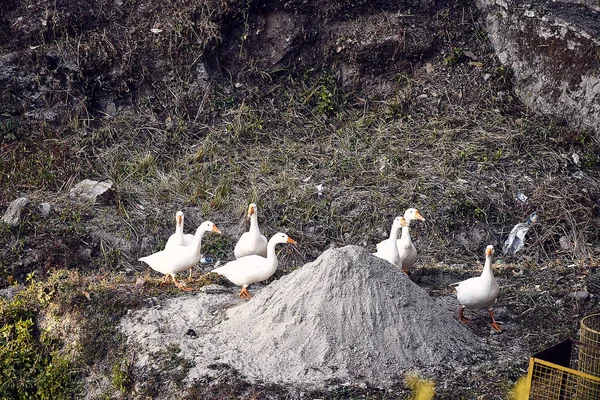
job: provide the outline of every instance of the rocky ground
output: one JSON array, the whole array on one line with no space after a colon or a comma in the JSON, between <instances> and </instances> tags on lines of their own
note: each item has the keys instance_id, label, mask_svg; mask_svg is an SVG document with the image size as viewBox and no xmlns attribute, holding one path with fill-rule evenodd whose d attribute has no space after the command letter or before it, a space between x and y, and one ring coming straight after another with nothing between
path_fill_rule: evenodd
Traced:
<instances>
[{"instance_id":1,"label":"rocky ground","mask_svg":"<svg viewBox=\"0 0 600 400\"><path fill-rule=\"evenodd\" d=\"M409 207L417 207L427 220L412 227L420 258L409 279L432 298L445 319L458 307L448 284L477 274L487 244L497 247L495 271L502 288L496 311L505 331L494 335L484 313L460 331L476 335L491 363L475 369L438 371L424 376L435 379L437 398L503 398L525 370L529 355L568 336L577 337L580 317L598 311L599 207L600 189L598 136L594 129L597 101L594 25L595 5L578 2L505 8L485 1L359 2L116 1L98 0L87 6L72 2L3 1L0 5L0 204L2 212L20 197L20 206L0 223L0 315L6 340L0 343L0 368L9 383L2 396L117 398L166 397L175 390L182 398L285 398L406 398L414 382L402 376L382 389L344 375L337 386L300 388L279 382L253 380L247 366L215 363L209 375L189 375L199 363L180 345L154 351L155 370L141 368L142 353L119 328L144 312L167 310L179 301L207 302L206 295L232 305L239 301L225 280L208 274L209 264L197 267L193 295L158 286L158 275L136 260L162 248L172 229L176 210L186 212L186 232L210 218L225 234L205 240L203 253L216 260L230 260L234 243L246 227L242 219L248 203L257 202L263 233L286 232L300 244L279 250L280 268L252 300L239 308L254 312L252 302L268 296L306 269L327 249L354 245L373 251L375 244L387 236L392 219ZM539 215L518 255L506 257L500 250L512 227L536 211ZM548 60L558 60L560 37L570 42L568 59L584 60L574 69L560 62L568 77L561 81ZM77 184L91 178L110 188L97 198L80 197ZM551 43L536 59L522 37L541 38ZM572 107L576 99L584 99L586 112L580 115ZM198 293L205 287L225 287L225 293ZM512 41L500 41L497 32L513 32ZM525 31L518 30L521 13L528 17ZM540 101L526 100L534 87ZM463 343L465 355L474 351L471 343ZM181 340L193 341L186 329ZM173 313L172 318L189 318L183 313Z\"/></svg>"}]
</instances>

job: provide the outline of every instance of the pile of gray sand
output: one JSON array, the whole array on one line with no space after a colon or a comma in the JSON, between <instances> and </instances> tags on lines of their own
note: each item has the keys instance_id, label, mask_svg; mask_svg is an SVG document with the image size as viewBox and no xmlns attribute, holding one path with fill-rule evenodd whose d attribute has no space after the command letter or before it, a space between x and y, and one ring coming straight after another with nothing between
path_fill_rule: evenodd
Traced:
<instances>
[{"instance_id":1,"label":"pile of gray sand","mask_svg":"<svg viewBox=\"0 0 600 400\"><path fill-rule=\"evenodd\" d=\"M322 386L330 379L357 382L365 382L378 387L387 387L410 371L452 370L470 365L481 356L483 346L480 339L434 302L432 298L403 272L360 247L348 246L326 251L316 260L269 285L248 302L228 310L228 319L216 326L216 334L229 344L220 356L246 376L270 382Z\"/></svg>"},{"instance_id":2,"label":"pile of gray sand","mask_svg":"<svg viewBox=\"0 0 600 400\"><path fill-rule=\"evenodd\" d=\"M136 351L138 372L155 369L152 354L173 344L181 349L180 356L193 360L194 364L187 377L188 384L207 374L214 374L210 364L229 364L247 379L310 388L323 388L334 382L366 383L378 387L388 387L410 372L421 372L426 375L463 369L482 359L485 350L481 340L456 320L454 315L435 303L431 297L397 268L355 245L326 251L317 259L261 289L248 302L237 298L239 288L225 289L225 293L203 292L189 293L132 313L122 320L121 326L130 346ZM191 329L195 335L185 334Z\"/></svg>"}]
</instances>

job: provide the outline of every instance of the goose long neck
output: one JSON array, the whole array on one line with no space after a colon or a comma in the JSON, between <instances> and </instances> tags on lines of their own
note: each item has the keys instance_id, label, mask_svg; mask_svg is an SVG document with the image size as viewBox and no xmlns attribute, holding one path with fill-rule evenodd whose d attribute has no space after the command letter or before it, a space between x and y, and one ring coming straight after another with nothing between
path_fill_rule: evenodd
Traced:
<instances>
[{"instance_id":1,"label":"goose long neck","mask_svg":"<svg viewBox=\"0 0 600 400\"><path fill-rule=\"evenodd\" d=\"M202 237L206 231L206 230L202 229L198 229L195 234L190 246L194 251L195 254L200 254Z\"/></svg>"},{"instance_id":2,"label":"goose long neck","mask_svg":"<svg viewBox=\"0 0 600 400\"><path fill-rule=\"evenodd\" d=\"M179 236L183 236L183 223L179 224L180 223L176 223L176 227L175 234Z\"/></svg>"},{"instance_id":3,"label":"goose long neck","mask_svg":"<svg viewBox=\"0 0 600 400\"><path fill-rule=\"evenodd\" d=\"M493 279L494 277L492 267L492 256L487 256L485 262L482 274L481 276L486 278Z\"/></svg>"},{"instance_id":4,"label":"goose long neck","mask_svg":"<svg viewBox=\"0 0 600 400\"><path fill-rule=\"evenodd\" d=\"M410 230L409 226L402 226L401 233L401 239L410 239Z\"/></svg>"},{"instance_id":5,"label":"goose long neck","mask_svg":"<svg viewBox=\"0 0 600 400\"><path fill-rule=\"evenodd\" d=\"M390 234L390 239L395 240L398 238L398 234L401 228L402 227L398 224L394 224L391 229Z\"/></svg>"},{"instance_id":6,"label":"goose long neck","mask_svg":"<svg viewBox=\"0 0 600 400\"><path fill-rule=\"evenodd\" d=\"M255 233L260 234L258 223L258 219L256 213L255 213L251 215L250 220L250 226L249 231Z\"/></svg>"},{"instance_id":7,"label":"goose long neck","mask_svg":"<svg viewBox=\"0 0 600 400\"><path fill-rule=\"evenodd\" d=\"M275 248L277 243L276 241L270 240L267 245L267 259L270 260L277 260Z\"/></svg>"}]
</instances>

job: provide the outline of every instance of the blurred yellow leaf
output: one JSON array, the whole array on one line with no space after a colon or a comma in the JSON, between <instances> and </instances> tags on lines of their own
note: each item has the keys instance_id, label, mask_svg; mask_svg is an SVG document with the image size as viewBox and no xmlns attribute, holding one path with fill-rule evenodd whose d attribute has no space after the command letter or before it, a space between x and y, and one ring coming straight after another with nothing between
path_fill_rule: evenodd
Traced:
<instances>
[{"instance_id":1,"label":"blurred yellow leaf","mask_svg":"<svg viewBox=\"0 0 600 400\"><path fill-rule=\"evenodd\" d=\"M435 384L433 380L419 378L418 376L414 375L407 375L405 378L405 382L408 387L412 390L411 400L431 400L434 398L435 388Z\"/></svg>"},{"instance_id":2,"label":"blurred yellow leaf","mask_svg":"<svg viewBox=\"0 0 600 400\"><path fill-rule=\"evenodd\" d=\"M516 383L511 394L510 399L513 400L527 400L528 396L527 389L527 376L522 376Z\"/></svg>"}]
</instances>

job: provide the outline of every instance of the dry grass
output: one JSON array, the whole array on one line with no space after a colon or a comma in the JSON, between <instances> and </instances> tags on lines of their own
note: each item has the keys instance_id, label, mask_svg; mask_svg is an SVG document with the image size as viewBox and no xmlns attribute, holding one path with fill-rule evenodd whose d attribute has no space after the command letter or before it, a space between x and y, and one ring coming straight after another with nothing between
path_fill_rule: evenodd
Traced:
<instances>
[{"instance_id":1,"label":"dry grass","mask_svg":"<svg viewBox=\"0 0 600 400\"><path fill-rule=\"evenodd\" d=\"M127 270L144 278L146 295L178 291L157 288L148 268L135 260L162 247L173 229L173 216L179 208L186 212L186 232L210 218L225 234L205 239L204 253L220 259L231 258L233 245L245 227L242 219L248 203L258 203L261 229L267 236L284 230L300 244L281 248L279 276L303 265L330 247L354 244L371 248L388 234L390 221L409 207L418 207L428 222L414 224L412 234L420 255L414 279L435 295L448 295L447 283L472 275L486 245L494 244L498 252L512 227L537 210L540 220L528 234L525 248L502 269L504 307L528 321L505 318L527 333L524 347L538 348L576 329L577 314L593 309L595 303L578 304L567 295L580 287L600 295L600 285L590 276L599 260L600 148L597 137L527 111L512 93L510 75L495 58L471 10L454 3L432 15L437 35L428 53L415 56L409 47L426 31L411 27L411 15L384 14L383 34L394 31L398 19L407 39L399 53L407 57L406 69L387 64L379 76L366 67L359 83L349 82L341 66L360 59L365 33L351 30L380 17L363 13L368 2L359 2L343 16L337 16L349 3L306 4L305 11L320 10L314 29L339 29L315 42L271 68L253 50L257 39L245 38L259 23L251 2L227 1L126 2L118 8L113 0L101 0L92 7L27 2L0 5L1 11L20 13L33 22L46 17L47 28L32 23L13 41L0 43L2 53L23 49L15 85L2 92L22 93L29 100L37 90L40 101L34 104L10 95L0 117L0 204L5 208L16 196L27 195L33 200L20 227L0 226L0 272L22 281L31 270L43 275L63 266L93 276L101 271L113 277ZM110 178L115 184L116 202L108 206L78 205L67 197L68 190L83 178ZM440 398L452 398L452 389L466 398L488 383L480 370L451 382ZM280 395L282 388L249 386L226 375L221 388L225 394ZM113 297L125 304L134 277L128 275L122 287L102 288L103 303ZM508 382L519 376L519 360L496 368L504 380L493 387L508 390ZM389 398L387 392L350 387L337 394ZM35 207L44 200L55 206L48 220L40 217ZM472 50L483 66L472 65L462 50ZM200 275L196 286L214 282L214 276ZM124 354L111 354L105 373ZM102 312L90 326L107 322ZM209 383L201 382L193 390L203 393ZM399 398L409 393L404 386L394 392ZM57 114L54 119L37 116L43 111ZM486 336L486 323L479 321L480 335ZM314 64L295 64L296 55ZM516 198L521 192L529 198L524 203ZM25 79L35 74L37 84ZM99 353L89 360L107 358ZM34 110L34 117L21 117Z\"/></svg>"}]
</instances>

